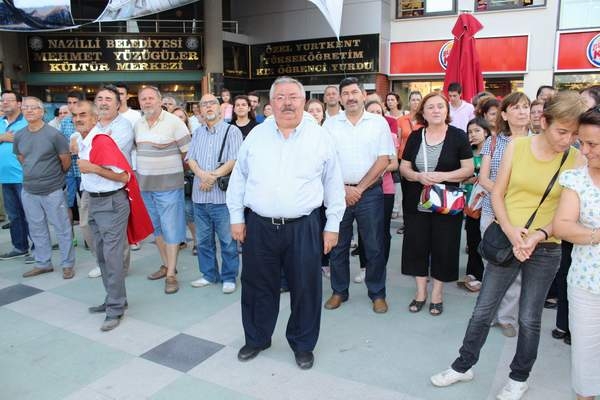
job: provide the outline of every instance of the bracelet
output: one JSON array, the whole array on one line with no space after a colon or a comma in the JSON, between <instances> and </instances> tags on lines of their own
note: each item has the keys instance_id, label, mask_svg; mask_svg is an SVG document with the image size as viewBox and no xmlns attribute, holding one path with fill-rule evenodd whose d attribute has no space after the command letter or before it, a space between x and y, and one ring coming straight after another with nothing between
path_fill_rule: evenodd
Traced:
<instances>
[{"instance_id":1,"label":"bracelet","mask_svg":"<svg viewBox=\"0 0 600 400\"><path fill-rule=\"evenodd\" d=\"M595 237L596 234L598 230L597 228L593 228L590 235L590 244L591 246L598 245L599 243L599 242Z\"/></svg>"},{"instance_id":2,"label":"bracelet","mask_svg":"<svg viewBox=\"0 0 600 400\"><path fill-rule=\"evenodd\" d=\"M544 241L545 240L548 240L549 236L547 232L543 229L541 228L537 228L536 231L539 231L543 233L545 237Z\"/></svg>"}]
</instances>

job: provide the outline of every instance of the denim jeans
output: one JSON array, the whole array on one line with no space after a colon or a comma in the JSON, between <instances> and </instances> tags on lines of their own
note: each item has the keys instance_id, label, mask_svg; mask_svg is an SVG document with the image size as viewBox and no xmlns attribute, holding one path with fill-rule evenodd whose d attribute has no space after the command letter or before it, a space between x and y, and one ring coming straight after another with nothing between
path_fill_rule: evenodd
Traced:
<instances>
[{"instance_id":1,"label":"denim jeans","mask_svg":"<svg viewBox=\"0 0 600 400\"><path fill-rule=\"evenodd\" d=\"M331 280L331 286L334 294L341 295L344 299L349 296L348 290L350 281L349 260L349 250L353 232L353 223L356 218L364 251L366 270L365 282L368 290L368 294L371 299L385 298L386 294L385 287L386 276L383 210L384 204L382 189L379 185L364 192L358 203L352 206L347 206L342 220L340 224L338 245L332 249L330 256Z\"/></svg>"},{"instance_id":2,"label":"denim jeans","mask_svg":"<svg viewBox=\"0 0 600 400\"><path fill-rule=\"evenodd\" d=\"M229 213L226 204L194 203L194 219L196 230L199 268L205 279L211 282L235 282L239 268L239 258L237 250L237 242L233 240L231 235ZM220 276L218 270L216 254L216 248L214 238L215 232L220 242L222 264Z\"/></svg>"},{"instance_id":3,"label":"denim jeans","mask_svg":"<svg viewBox=\"0 0 600 400\"><path fill-rule=\"evenodd\" d=\"M28 236L28 229L27 222L21 199L22 184L18 183L2 183L2 189L4 201L4 206L8 217L10 221L10 233L12 245L16 251L29 251Z\"/></svg>"},{"instance_id":4,"label":"denim jeans","mask_svg":"<svg viewBox=\"0 0 600 400\"><path fill-rule=\"evenodd\" d=\"M460 355L451 366L454 370L464 373L477 363L482 348L489 332L490 326L505 293L520 271L522 275L521 292L519 307L519 325L517 347L516 353L510 366L511 370L509 377L513 380L523 382L527 380L537 356L540 335L541 317L546 295L557 271L561 254L560 245L543 245L537 246L529 260L520 263L516 260L506 267L501 267L491 263L487 263L480 292L461 347L459 351Z\"/></svg>"}]
</instances>

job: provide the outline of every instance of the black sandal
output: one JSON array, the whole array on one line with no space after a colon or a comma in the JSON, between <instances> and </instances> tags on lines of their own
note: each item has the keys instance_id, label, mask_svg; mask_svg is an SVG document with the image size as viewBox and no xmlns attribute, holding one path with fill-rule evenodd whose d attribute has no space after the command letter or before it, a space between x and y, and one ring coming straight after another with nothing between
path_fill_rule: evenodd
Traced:
<instances>
[{"instance_id":1,"label":"black sandal","mask_svg":"<svg viewBox=\"0 0 600 400\"><path fill-rule=\"evenodd\" d=\"M430 303L429 310L430 314L433 316L438 316L442 314L443 310L443 302L439 302L441 303Z\"/></svg>"},{"instance_id":2,"label":"black sandal","mask_svg":"<svg viewBox=\"0 0 600 400\"><path fill-rule=\"evenodd\" d=\"M426 302L426 300L420 301L413 299L409 305L408 308L411 313L416 313L420 311Z\"/></svg>"}]
</instances>

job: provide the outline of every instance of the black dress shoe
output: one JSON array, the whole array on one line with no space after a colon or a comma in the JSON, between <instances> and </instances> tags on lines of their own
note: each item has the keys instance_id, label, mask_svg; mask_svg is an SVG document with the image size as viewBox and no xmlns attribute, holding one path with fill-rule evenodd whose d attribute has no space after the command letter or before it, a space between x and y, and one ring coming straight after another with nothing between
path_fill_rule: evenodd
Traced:
<instances>
[{"instance_id":1,"label":"black dress shoe","mask_svg":"<svg viewBox=\"0 0 600 400\"><path fill-rule=\"evenodd\" d=\"M569 333L558 329L556 328L552 330L552 337L555 339L564 339L567 335Z\"/></svg>"},{"instance_id":2,"label":"black dress shoe","mask_svg":"<svg viewBox=\"0 0 600 400\"><path fill-rule=\"evenodd\" d=\"M571 345L571 334L569 333L567 333L564 338L564 340L563 338L565 344L570 345Z\"/></svg>"},{"instance_id":3,"label":"black dress shoe","mask_svg":"<svg viewBox=\"0 0 600 400\"><path fill-rule=\"evenodd\" d=\"M89 307L88 310L91 313L102 313L106 312L106 305L104 302L103 304L96 306ZM128 304L126 301L125 304L124 308L126 309L128 308Z\"/></svg>"},{"instance_id":4,"label":"black dress shoe","mask_svg":"<svg viewBox=\"0 0 600 400\"><path fill-rule=\"evenodd\" d=\"M295 360L300 369L308 369L312 368L314 361L314 357L313 352L309 351L305 352L295 352Z\"/></svg>"},{"instance_id":5,"label":"black dress shoe","mask_svg":"<svg viewBox=\"0 0 600 400\"><path fill-rule=\"evenodd\" d=\"M270 340L267 344L261 347L254 347L246 344L239 350L238 355L238 360L243 362L246 361L252 360L254 358L262 351L269 348L271 344Z\"/></svg>"},{"instance_id":6,"label":"black dress shoe","mask_svg":"<svg viewBox=\"0 0 600 400\"><path fill-rule=\"evenodd\" d=\"M550 301L546 300L544 304L544 308L547 309L556 309L557 307L557 302L555 301Z\"/></svg>"},{"instance_id":7,"label":"black dress shoe","mask_svg":"<svg viewBox=\"0 0 600 400\"><path fill-rule=\"evenodd\" d=\"M7 223L1 226L3 227L0 227L4 230L9 229L11 224L9 223L11 222Z\"/></svg>"}]
</instances>

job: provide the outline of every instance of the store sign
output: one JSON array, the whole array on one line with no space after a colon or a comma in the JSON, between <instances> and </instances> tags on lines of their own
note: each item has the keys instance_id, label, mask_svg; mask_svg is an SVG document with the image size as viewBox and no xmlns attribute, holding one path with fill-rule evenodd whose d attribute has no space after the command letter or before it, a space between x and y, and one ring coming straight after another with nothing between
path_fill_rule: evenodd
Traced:
<instances>
[{"instance_id":1,"label":"store sign","mask_svg":"<svg viewBox=\"0 0 600 400\"><path fill-rule=\"evenodd\" d=\"M196 71L202 69L202 42L200 36L182 35L96 35L76 37L65 35L28 36L28 46L29 72L85 72L180 71Z\"/></svg>"},{"instance_id":2,"label":"store sign","mask_svg":"<svg viewBox=\"0 0 600 400\"><path fill-rule=\"evenodd\" d=\"M556 58L555 69L558 72L582 72L589 71L598 72L600 65L600 31L596 30L594 31L583 31L559 33L558 44L558 50Z\"/></svg>"},{"instance_id":3,"label":"store sign","mask_svg":"<svg viewBox=\"0 0 600 400\"><path fill-rule=\"evenodd\" d=\"M339 41L333 38L272 43L251 46L252 78L262 78L286 75L300 76L307 75L358 74L378 72L379 66L379 34L350 36L341 37Z\"/></svg>"},{"instance_id":4,"label":"store sign","mask_svg":"<svg viewBox=\"0 0 600 400\"><path fill-rule=\"evenodd\" d=\"M437 75L444 74L449 54L454 41L440 40L434 41L410 42L400 42L392 43L390 47L390 75ZM528 43L528 36L509 36L511 37L476 38L476 48L479 55L480 62L483 73L527 73Z\"/></svg>"}]
</instances>

